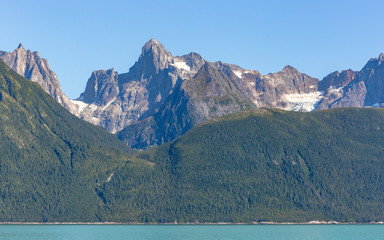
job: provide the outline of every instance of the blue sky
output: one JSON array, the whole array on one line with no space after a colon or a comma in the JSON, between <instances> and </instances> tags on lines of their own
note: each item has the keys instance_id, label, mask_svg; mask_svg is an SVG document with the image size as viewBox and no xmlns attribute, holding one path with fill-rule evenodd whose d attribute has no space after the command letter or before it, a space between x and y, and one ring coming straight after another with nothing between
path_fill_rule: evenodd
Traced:
<instances>
[{"instance_id":1,"label":"blue sky","mask_svg":"<svg viewBox=\"0 0 384 240\"><path fill-rule=\"evenodd\" d=\"M1 29L0 50L13 51L20 42L28 49L39 52L41 57L48 59L51 69L57 74L63 90L70 98L77 98L84 89L87 81L93 70L114 68L120 73L127 72L137 59L145 42L152 38L157 38L174 56L195 52L199 53L208 61L220 61L239 65L244 68L258 70L263 74L279 71L286 65L292 65L300 71L321 79L332 71L348 69L360 70L370 58L378 56L384 49L384 29L383 18L384 0L347 1L329 0L317 1L279 1L275 0L259 1L235 0L237 1L215 0L174 1L168 0L158 1L140 0L130 1L108 0L60 1L0 0L0 25Z\"/></svg>"}]
</instances>

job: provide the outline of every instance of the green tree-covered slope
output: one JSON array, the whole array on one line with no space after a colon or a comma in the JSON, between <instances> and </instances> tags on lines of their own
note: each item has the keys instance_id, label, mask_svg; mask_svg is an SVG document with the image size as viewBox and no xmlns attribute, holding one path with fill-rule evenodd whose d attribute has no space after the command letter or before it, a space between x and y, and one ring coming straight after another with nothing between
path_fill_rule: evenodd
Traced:
<instances>
[{"instance_id":1,"label":"green tree-covered slope","mask_svg":"<svg viewBox=\"0 0 384 240\"><path fill-rule=\"evenodd\" d=\"M128 163L108 182L98 187L98 191L109 210L109 214L106 218L113 221L164 222L208 222L289 221L334 220L342 222L366 222L384 220L384 111L380 109L360 109L346 108L306 113L288 112L277 110L259 110L231 115L205 123L191 130L176 141L140 154Z\"/></svg>"},{"instance_id":2,"label":"green tree-covered slope","mask_svg":"<svg viewBox=\"0 0 384 240\"><path fill-rule=\"evenodd\" d=\"M143 152L134 152L104 130L87 123L73 116L58 104L37 85L19 76L0 61L0 221L84 221L159 222L210 222L289 221L334 220L342 222L366 222L383 220L384 204L384 111L380 109L337 109L307 113L290 112L263 109L231 115L207 122L191 130L174 142Z\"/></svg>"},{"instance_id":3,"label":"green tree-covered slope","mask_svg":"<svg viewBox=\"0 0 384 240\"><path fill-rule=\"evenodd\" d=\"M0 59L0 222L9 221L98 221L103 219L104 204L97 195L95 187L105 182L112 173L124 163L133 152L116 138L100 127L94 126L79 119L68 112L36 84L23 78L8 67Z\"/></svg>"}]
</instances>

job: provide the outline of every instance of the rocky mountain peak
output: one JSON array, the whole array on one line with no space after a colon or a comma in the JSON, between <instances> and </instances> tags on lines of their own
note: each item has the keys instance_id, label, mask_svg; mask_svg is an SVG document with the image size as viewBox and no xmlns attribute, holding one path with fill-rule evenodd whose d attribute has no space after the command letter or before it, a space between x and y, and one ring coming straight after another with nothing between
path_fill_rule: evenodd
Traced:
<instances>
[{"instance_id":1,"label":"rocky mountain peak","mask_svg":"<svg viewBox=\"0 0 384 240\"><path fill-rule=\"evenodd\" d=\"M344 78L348 81L346 82L341 86L344 86L351 81L357 76L358 72L359 71L354 71L351 69L347 69L349 70L344 70L340 73L340 77Z\"/></svg>"},{"instance_id":2,"label":"rocky mountain peak","mask_svg":"<svg viewBox=\"0 0 384 240\"><path fill-rule=\"evenodd\" d=\"M286 65L282 70L282 72L290 73L294 73L296 74L300 72L295 68L289 65Z\"/></svg>"},{"instance_id":3,"label":"rocky mountain peak","mask_svg":"<svg viewBox=\"0 0 384 240\"><path fill-rule=\"evenodd\" d=\"M181 57L173 57L171 53L167 51L163 45L154 39L150 39L142 48L142 52L137 62L131 67L127 73L117 74L113 69L105 70L101 70L93 72L87 83L86 89L74 103L78 105L77 109L80 116L85 120L104 127L109 131L114 133L121 130L128 125L154 114L165 101L175 86L177 86L182 80L181 76L186 78L192 75L191 67Z\"/></svg>"},{"instance_id":4,"label":"rocky mountain peak","mask_svg":"<svg viewBox=\"0 0 384 240\"><path fill-rule=\"evenodd\" d=\"M25 50L21 42L13 52L3 52L0 54L0 58L11 68L19 74L24 77L34 82L36 82L49 94L58 102L62 105L69 110L71 111L72 105L69 99L61 90L60 84L55 73L51 70L46 59L42 59L36 51L32 52L29 50Z\"/></svg>"},{"instance_id":5,"label":"rocky mountain peak","mask_svg":"<svg viewBox=\"0 0 384 240\"><path fill-rule=\"evenodd\" d=\"M333 83L329 89L327 90L323 99L318 106L317 109L323 109L339 107L360 107L369 106L380 107L384 102L384 98L383 94L384 90L384 65L380 64L384 61L384 55L382 52L378 58L371 58L368 62L358 73L351 70L344 71L337 76L339 78L338 82L345 80L349 84L337 85ZM323 82L328 76L322 81Z\"/></svg>"},{"instance_id":6,"label":"rocky mountain peak","mask_svg":"<svg viewBox=\"0 0 384 240\"><path fill-rule=\"evenodd\" d=\"M81 95L79 99L83 101L88 104L93 103L103 106L115 99L118 93L118 85L117 83L118 73L112 68L108 70L98 70L93 72L90 78L87 83L85 91Z\"/></svg>"},{"instance_id":7,"label":"rocky mountain peak","mask_svg":"<svg viewBox=\"0 0 384 240\"><path fill-rule=\"evenodd\" d=\"M245 81L237 78L232 69L239 66L227 64L220 62L213 62L215 63L206 62L200 69L192 80L185 81L185 85L192 96L199 96L198 99L202 96L212 98L216 98L221 100L227 98L231 98L234 96L238 96L238 99L242 99L247 102L251 105L249 98L251 95L250 91L246 85ZM247 99L246 101L243 99Z\"/></svg>"},{"instance_id":8,"label":"rocky mountain peak","mask_svg":"<svg viewBox=\"0 0 384 240\"><path fill-rule=\"evenodd\" d=\"M384 53L379 53L381 54L377 57L379 58L371 58L368 62L366 66L370 66L372 64L377 65L375 64L380 64L384 59Z\"/></svg>"},{"instance_id":9,"label":"rocky mountain peak","mask_svg":"<svg viewBox=\"0 0 384 240\"><path fill-rule=\"evenodd\" d=\"M193 52L190 53L186 55L183 56L185 56L192 59L197 60L203 60L203 59L200 54Z\"/></svg>"},{"instance_id":10,"label":"rocky mountain peak","mask_svg":"<svg viewBox=\"0 0 384 240\"><path fill-rule=\"evenodd\" d=\"M354 71L350 69L346 70L343 70L341 73L338 71L333 72L323 78L323 80L319 82L318 86L318 90L321 91L325 91L329 88L337 89L345 86L350 82L355 79L358 74L358 71Z\"/></svg>"},{"instance_id":11,"label":"rocky mountain peak","mask_svg":"<svg viewBox=\"0 0 384 240\"><path fill-rule=\"evenodd\" d=\"M161 43L156 40L156 39L153 38L151 39L147 42L146 42L144 46L147 50L148 49L153 46L163 46Z\"/></svg>"},{"instance_id":12,"label":"rocky mountain peak","mask_svg":"<svg viewBox=\"0 0 384 240\"><path fill-rule=\"evenodd\" d=\"M165 48L162 44L155 39L150 39L149 41L145 43L145 44L142 48L142 55L150 54L159 53L163 52L171 54L165 49Z\"/></svg>"},{"instance_id":13,"label":"rocky mountain peak","mask_svg":"<svg viewBox=\"0 0 384 240\"><path fill-rule=\"evenodd\" d=\"M381 61L379 62L384 61L384 53L381 53L378 58L378 60Z\"/></svg>"},{"instance_id":14,"label":"rocky mountain peak","mask_svg":"<svg viewBox=\"0 0 384 240\"><path fill-rule=\"evenodd\" d=\"M201 57L201 55L197 53L191 52L190 54L184 55L180 57L179 58L184 60L185 64L189 67L191 71L196 72L205 64L205 60Z\"/></svg>"},{"instance_id":15,"label":"rocky mountain peak","mask_svg":"<svg viewBox=\"0 0 384 240\"><path fill-rule=\"evenodd\" d=\"M153 64L156 72L168 67L169 63L171 62L173 57L171 53L165 49L165 47L155 39L150 39L142 48L142 53L139 58L139 62L143 63L146 66Z\"/></svg>"},{"instance_id":16,"label":"rocky mountain peak","mask_svg":"<svg viewBox=\"0 0 384 240\"><path fill-rule=\"evenodd\" d=\"M25 50L22 44L20 42L17 48L17 49L21 49Z\"/></svg>"}]
</instances>

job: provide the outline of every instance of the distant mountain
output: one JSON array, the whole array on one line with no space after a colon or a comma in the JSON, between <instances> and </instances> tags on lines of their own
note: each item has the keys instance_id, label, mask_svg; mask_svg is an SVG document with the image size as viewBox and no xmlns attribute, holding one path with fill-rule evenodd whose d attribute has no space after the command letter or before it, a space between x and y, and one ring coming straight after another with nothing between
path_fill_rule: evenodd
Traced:
<instances>
[{"instance_id":1,"label":"distant mountain","mask_svg":"<svg viewBox=\"0 0 384 240\"><path fill-rule=\"evenodd\" d=\"M180 88L174 90L162 108L151 117L130 125L118 133L118 137L129 145L136 148L143 148L168 142L183 134L195 125L212 118L248 109L266 107L297 111L308 111L342 107L384 107L384 63L384 53L377 58L371 59L361 71L355 71L349 70L331 73L321 81L299 72L291 66L287 66L280 72L263 76L256 71L245 70L235 65L216 63L209 64L220 74L203 74L203 68L190 80L183 82ZM215 84L213 88L200 83L201 87L197 87L203 78L212 83L221 79L234 83L238 87L238 91L228 95L236 97L229 101L235 102L240 99L241 104L229 104L226 111L216 98L221 96L215 95L216 101L209 101L206 95L220 93L225 89L237 89L224 84ZM204 104L207 100L210 104Z\"/></svg>"},{"instance_id":2,"label":"distant mountain","mask_svg":"<svg viewBox=\"0 0 384 240\"><path fill-rule=\"evenodd\" d=\"M159 111L152 116L129 126L117 134L119 138L130 146L137 148L143 148L168 142L183 134L197 124L201 123L209 119L229 114L253 109L263 107L276 107L300 110L313 106L313 102L309 102L309 106L304 103L302 98L296 96L310 96L310 98L318 98L317 85L318 80L300 73L295 69L289 66L286 67L280 72L263 76L256 71L245 70L235 65L225 64L220 62L212 63L206 62L192 79L186 80L178 87L170 95Z\"/></svg>"},{"instance_id":3,"label":"distant mountain","mask_svg":"<svg viewBox=\"0 0 384 240\"><path fill-rule=\"evenodd\" d=\"M348 71L341 74L339 78L345 79L341 85L333 85L326 89L323 98L319 103L316 109L325 109L339 107L384 107L384 55L382 52L378 58L373 58L363 67L361 71L357 72Z\"/></svg>"},{"instance_id":4,"label":"distant mountain","mask_svg":"<svg viewBox=\"0 0 384 240\"><path fill-rule=\"evenodd\" d=\"M98 190L110 212L110 221L136 222L175 222L182 223L201 222L305 222L316 220L347 222L360 222L383 221L384 203L384 110L376 108L340 108L306 113L285 111L274 109L261 109L229 115L208 121L192 129L175 141L141 153L132 161L116 172L112 180L99 186ZM140 160L152 163L140 164Z\"/></svg>"},{"instance_id":5,"label":"distant mountain","mask_svg":"<svg viewBox=\"0 0 384 240\"><path fill-rule=\"evenodd\" d=\"M139 59L128 73L119 74L112 69L95 71L88 81L86 89L77 100L73 101L78 107L77 114L85 120L104 127L111 132L116 132L129 127L118 134L119 138L131 146L141 148L160 144L173 140L197 124L209 119L231 113L263 107L276 107L291 110L305 111L312 110L321 93L317 91L317 80L299 72L291 66L287 66L280 72L263 76L257 71L243 69L239 66L220 62L211 63L206 61L198 54L192 53L179 57L175 57L164 48L158 41L152 39L143 46Z\"/></svg>"},{"instance_id":6,"label":"distant mountain","mask_svg":"<svg viewBox=\"0 0 384 240\"><path fill-rule=\"evenodd\" d=\"M108 181L116 169L123 165L134 152L114 136L101 127L94 126L76 117L62 107L38 85L22 77L12 70L0 58L0 184L0 222L36 221L40 222L71 221L100 221L105 206L95 190L96 186Z\"/></svg>"},{"instance_id":7,"label":"distant mountain","mask_svg":"<svg viewBox=\"0 0 384 240\"><path fill-rule=\"evenodd\" d=\"M193 53L180 57L174 57L157 41L152 39L144 45L139 59L129 71L129 73L119 74L112 69L105 71L103 70L95 71L89 79L85 90L78 99L72 102L78 105L78 114L85 120L104 127L109 131L114 133L129 125L154 114L162 105L175 87L176 87L185 79L190 79L205 62L200 55Z\"/></svg>"},{"instance_id":8,"label":"distant mountain","mask_svg":"<svg viewBox=\"0 0 384 240\"><path fill-rule=\"evenodd\" d=\"M292 111L310 111L341 107L384 107L384 88L382 84L384 76L383 64L384 54L370 60L361 71L346 70L341 72L333 72L320 81L307 75L288 65L278 72L262 75L257 70L247 70L236 65L219 62L208 62L195 52L179 57L174 57L158 40L152 39L142 47L142 52L138 60L127 73L118 74L114 69L94 71L88 81L85 90L78 99L70 101L62 92L55 74L50 70L46 60L39 57L37 52L32 53L21 46L11 53L0 52L0 57L4 59L8 65L24 76L38 83L60 103L75 115L89 122L103 127L113 133L117 133L118 137L130 146L137 148L144 148L169 142L183 134L197 124L216 117L257 108L277 108Z\"/></svg>"},{"instance_id":9,"label":"distant mountain","mask_svg":"<svg viewBox=\"0 0 384 240\"><path fill-rule=\"evenodd\" d=\"M318 90L321 91L326 91L330 88L332 89L336 89L341 88L345 86L350 82L357 76L359 72L350 69L346 70L341 72L341 73L337 71L331 73L322 79L318 84Z\"/></svg>"},{"instance_id":10,"label":"distant mountain","mask_svg":"<svg viewBox=\"0 0 384 240\"><path fill-rule=\"evenodd\" d=\"M208 63L205 63L200 69L193 79L186 80L177 86L169 96L161 108L153 115L141 121L131 124L116 135L130 146L137 148L143 148L168 142L183 134L197 124L209 119L235 112L249 110L255 108L254 104L250 99L252 94L243 81L235 81L229 65ZM247 97L242 96L247 93Z\"/></svg>"},{"instance_id":11,"label":"distant mountain","mask_svg":"<svg viewBox=\"0 0 384 240\"><path fill-rule=\"evenodd\" d=\"M36 82L49 94L59 103L63 106L68 110L72 110L75 106L66 95L62 92L61 87L56 75L50 68L46 59L40 57L39 53L35 51L25 50L21 43L18 48L11 52L0 51L0 58L11 68L19 74L24 77L34 82Z\"/></svg>"},{"instance_id":12,"label":"distant mountain","mask_svg":"<svg viewBox=\"0 0 384 240\"><path fill-rule=\"evenodd\" d=\"M71 114L61 106L37 84L27 80L8 67L0 59L0 222L101 222L105 221L154 223L229 222L301 222L317 220L367 223L373 221L383 221L384 201L383 161L384 157L384 110L376 108L342 108L304 113L270 109L244 110L252 106L253 102L239 97L244 89L239 81L231 81L232 66L218 63L205 63L193 79L184 81L175 88L159 110L153 115L154 123L168 121L170 126L182 126L184 119L190 116L197 122L198 117L210 117L214 118L198 125L176 140L147 151L134 151L105 130L81 120ZM195 115L183 115L183 108L173 102L187 107L203 106L191 112ZM228 113L227 105L242 112L215 118L213 114ZM154 119L169 111L176 114L164 114L165 120L160 122ZM204 111L213 105L217 110ZM192 96L203 89L200 97Z\"/></svg>"}]
</instances>

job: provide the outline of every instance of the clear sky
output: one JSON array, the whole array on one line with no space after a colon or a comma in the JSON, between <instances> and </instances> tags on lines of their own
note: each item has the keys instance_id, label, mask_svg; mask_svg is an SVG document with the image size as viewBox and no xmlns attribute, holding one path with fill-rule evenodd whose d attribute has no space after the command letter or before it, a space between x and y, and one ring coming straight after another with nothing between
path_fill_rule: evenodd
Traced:
<instances>
[{"instance_id":1,"label":"clear sky","mask_svg":"<svg viewBox=\"0 0 384 240\"><path fill-rule=\"evenodd\" d=\"M64 91L70 98L77 98L84 89L87 81L93 70L114 68L120 73L127 72L138 58L142 46L151 38L157 39L175 56L195 52L199 53L208 61L220 61L239 65L244 68L258 70L263 74L279 71L286 65L292 65L300 71L321 79L332 71L348 69L360 70L370 58L378 56L384 49L384 0L343 0L302 1L272 0L259 1L243 0L196 0L192 1L174 0L67 0L63 1L49 0L0 0L0 50L13 51L20 42L28 49L39 52L41 57L48 59L51 68L57 75Z\"/></svg>"}]
</instances>

